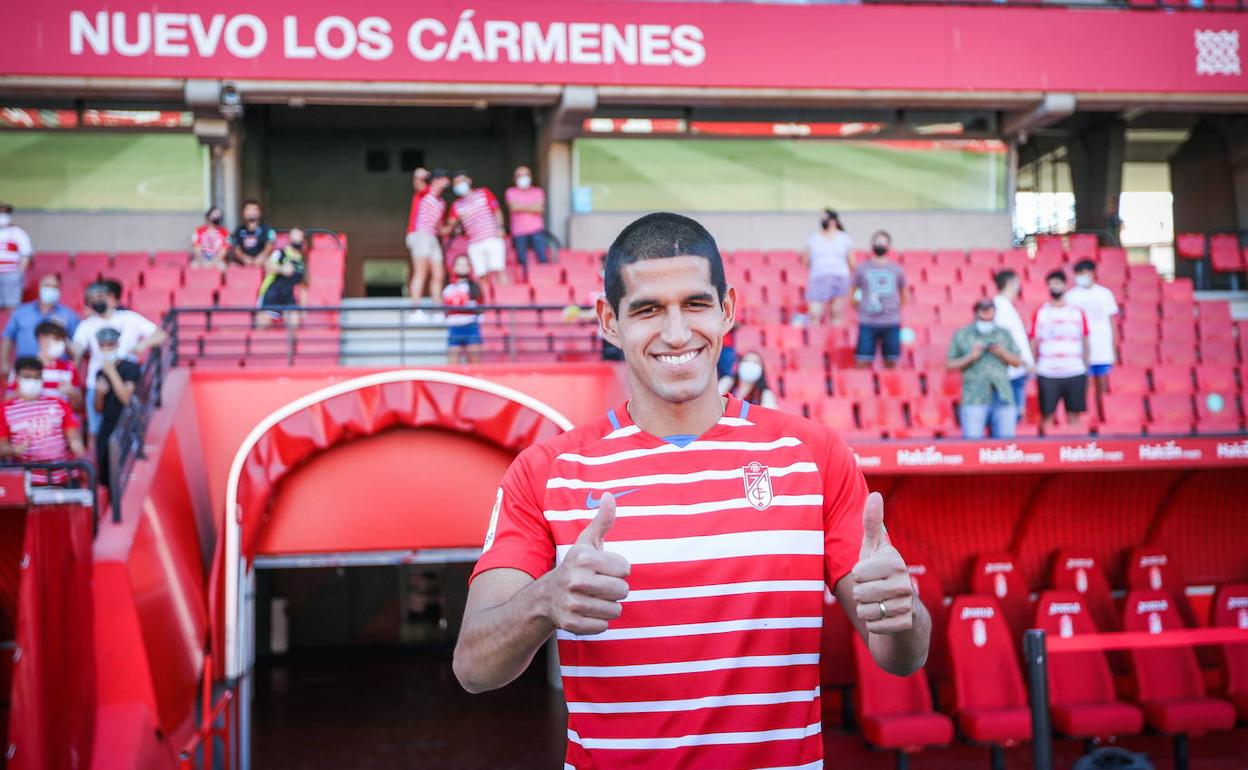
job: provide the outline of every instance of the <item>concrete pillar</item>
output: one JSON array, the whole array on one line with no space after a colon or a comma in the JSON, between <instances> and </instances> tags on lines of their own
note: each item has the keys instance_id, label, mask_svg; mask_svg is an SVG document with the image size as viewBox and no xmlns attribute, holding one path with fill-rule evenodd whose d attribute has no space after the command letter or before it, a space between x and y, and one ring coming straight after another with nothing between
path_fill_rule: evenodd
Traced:
<instances>
[{"instance_id":1,"label":"concrete pillar","mask_svg":"<svg viewBox=\"0 0 1248 770\"><path fill-rule=\"evenodd\" d=\"M1088 115L1083 123L1083 127L1072 136L1067 145L1068 160L1075 197L1076 229L1106 231L1116 244L1120 225L1119 214L1119 199L1122 189L1123 165L1125 158L1126 122L1118 115Z\"/></svg>"},{"instance_id":2,"label":"concrete pillar","mask_svg":"<svg viewBox=\"0 0 1248 770\"><path fill-rule=\"evenodd\" d=\"M1243 120L1213 117L1201 120L1169 160L1175 232L1207 232L1218 229L1237 228L1248 229L1248 131ZM1194 277L1196 263L1189 260L1176 260L1176 276ZM1207 264L1203 275L1211 276L1213 288L1222 288L1229 284L1227 277L1212 273Z\"/></svg>"},{"instance_id":3,"label":"concrete pillar","mask_svg":"<svg viewBox=\"0 0 1248 770\"><path fill-rule=\"evenodd\" d=\"M545 180L547 199L547 228L567 247L571 247L569 243L572 189L574 183L572 163L572 145L570 141L549 141L539 147L542 178Z\"/></svg>"}]
</instances>

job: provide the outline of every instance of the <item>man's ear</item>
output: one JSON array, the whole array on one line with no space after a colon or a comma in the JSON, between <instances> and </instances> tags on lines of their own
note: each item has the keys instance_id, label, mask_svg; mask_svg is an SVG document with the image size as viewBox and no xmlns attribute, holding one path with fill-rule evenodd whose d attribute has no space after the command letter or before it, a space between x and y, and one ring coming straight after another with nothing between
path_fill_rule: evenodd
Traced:
<instances>
[{"instance_id":1,"label":"man's ear","mask_svg":"<svg viewBox=\"0 0 1248 770\"><path fill-rule=\"evenodd\" d=\"M728 284L721 306L723 317L724 333L726 334L734 328L737 309L737 295L734 286Z\"/></svg>"},{"instance_id":2,"label":"man's ear","mask_svg":"<svg viewBox=\"0 0 1248 770\"><path fill-rule=\"evenodd\" d=\"M622 348L621 340L618 327L618 316L604 295L600 295L596 302L596 312L600 325L602 335L607 341L618 348Z\"/></svg>"}]
</instances>

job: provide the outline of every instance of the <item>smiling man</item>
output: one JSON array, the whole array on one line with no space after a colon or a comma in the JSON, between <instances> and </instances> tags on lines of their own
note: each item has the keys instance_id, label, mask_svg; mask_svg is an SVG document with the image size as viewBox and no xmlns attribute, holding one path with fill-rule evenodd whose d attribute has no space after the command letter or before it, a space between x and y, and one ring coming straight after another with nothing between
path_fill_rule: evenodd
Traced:
<instances>
[{"instance_id":1,"label":"smiling man","mask_svg":"<svg viewBox=\"0 0 1248 770\"><path fill-rule=\"evenodd\" d=\"M917 670L927 658L931 619L914 593L903 561L884 533L882 498L868 489L845 443L822 425L718 395L714 370L724 335L733 325L736 300L712 236L687 217L662 213L645 216L625 228L607 252L604 296L597 308L604 338L624 351L632 398L601 418L521 453L503 478L481 558L473 574L453 667L460 682L472 693L498 688L519 676L551 634L556 634L569 716L566 768L820 768L824 760L820 729L819 661L824 585L829 584L881 667L899 675Z\"/></svg>"}]
</instances>

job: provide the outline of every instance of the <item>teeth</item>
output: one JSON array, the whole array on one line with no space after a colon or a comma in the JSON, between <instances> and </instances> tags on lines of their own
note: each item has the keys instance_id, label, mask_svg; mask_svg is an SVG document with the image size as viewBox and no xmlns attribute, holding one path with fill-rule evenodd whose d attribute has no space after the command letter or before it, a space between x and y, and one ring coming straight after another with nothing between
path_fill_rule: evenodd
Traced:
<instances>
[{"instance_id":1,"label":"teeth","mask_svg":"<svg viewBox=\"0 0 1248 770\"><path fill-rule=\"evenodd\" d=\"M691 361L696 355L698 351L692 351L679 356L663 355L659 355L658 358L664 363L671 365L679 365Z\"/></svg>"}]
</instances>

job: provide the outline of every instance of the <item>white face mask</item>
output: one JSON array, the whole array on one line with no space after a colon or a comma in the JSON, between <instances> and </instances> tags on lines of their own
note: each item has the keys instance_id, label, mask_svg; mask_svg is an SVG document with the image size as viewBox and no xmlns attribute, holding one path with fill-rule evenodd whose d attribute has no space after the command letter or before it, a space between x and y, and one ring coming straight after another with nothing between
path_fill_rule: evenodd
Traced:
<instances>
[{"instance_id":1,"label":"white face mask","mask_svg":"<svg viewBox=\"0 0 1248 770\"><path fill-rule=\"evenodd\" d=\"M455 194L460 197L466 196L471 190L470 185L466 182L460 182L454 184L452 189Z\"/></svg>"},{"instance_id":2,"label":"white face mask","mask_svg":"<svg viewBox=\"0 0 1248 770\"><path fill-rule=\"evenodd\" d=\"M115 362L119 359L117 353L114 349L109 351L100 351L100 359L102 363L108 363Z\"/></svg>"},{"instance_id":3,"label":"white face mask","mask_svg":"<svg viewBox=\"0 0 1248 770\"><path fill-rule=\"evenodd\" d=\"M25 398L33 398L38 396L42 393L43 387L42 379L26 378L19 378L18 387L20 395Z\"/></svg>"},{"instance_id":4,"label":"white face mask","mask_svg":"<svg viewBox=\"0 0 1248 770\"><path fill-rule=\"evenodd\" d=\"M12 222L12 217L10 213L0 213L0 227L5 227L9 226Z\"/></svg>"},{"instance_id":5,"label":"white face mask","mask_svg":"<svg viewBox=\"0 0 1248 770\"><path fill-rule=\"evenodd\" d=\"M1075 281L1076 285L1082 288L1089 288L1093 285L1094 281L1091 275L1082 274L1075 277Z\"/></svg>"},{"instance_id":6,"label":"white face mask","mask_svg":"<svg viewBox=\"0 0 1248 770\"><path fill-rule=\"evenodd\" d=\"M56 360L64 357L66 350L66 343L61 340L55 340L48 343L47 351L50 358Z\"/></svg>"},{"instance_id":7,"label":"white face mask","mask_svg":"<svg viewBox=\"0 0 1248 770\"><path fill-rule=\"evenodd\" d=\"M532 183L531 176L523 175L516 178L516 183L517 187L522 189L526 189L530 187Z\"/></svg>"},{"instance_id":8,"label":"white face mask","mask_svg":"<svg viewBox=\"0 0 1248 770\"><path fill-rule=\"evenodd\" d=\"M763 368L761 364L751 360L745 360L740 363L738 369L738 376L741 381L750 384L756 383L760 380L763 373Z\"/></svg>"},{"instance_id":9,"label":"white face mask","mask_svg":"<svg viewBox=\"0 0 1248 770\"><path fill-rule=\"evenodd\" d=\"M996 329L995 323L992 321L976 320L975 325L979 333L986 335L992 332L995 327Z\"/></svg>"},{"instance_id":10,"label":"white face mask","mask_svg":"<svg viewBox=\"0 0 1248 770\"><path fill-rule=\"evenodd\" d=\"M39 289L40 302L45 305L54 305L58 303L61 295L59 288L51 286L44 286Z\"/></svg>"}]
</instances>

